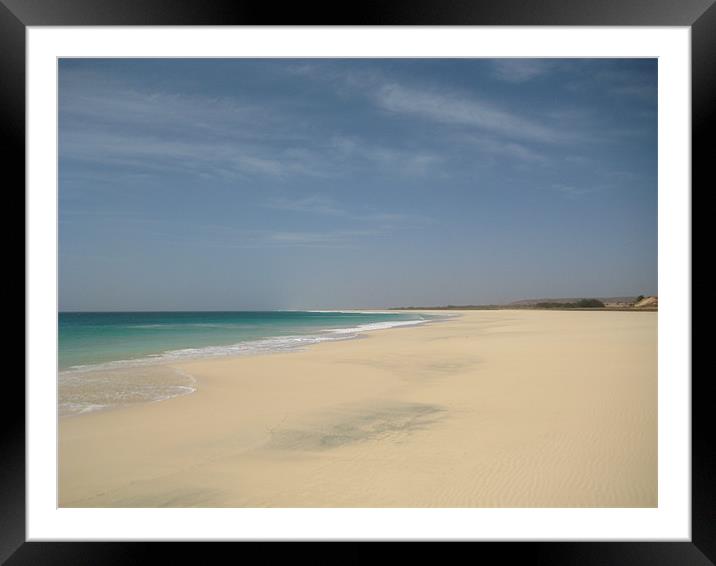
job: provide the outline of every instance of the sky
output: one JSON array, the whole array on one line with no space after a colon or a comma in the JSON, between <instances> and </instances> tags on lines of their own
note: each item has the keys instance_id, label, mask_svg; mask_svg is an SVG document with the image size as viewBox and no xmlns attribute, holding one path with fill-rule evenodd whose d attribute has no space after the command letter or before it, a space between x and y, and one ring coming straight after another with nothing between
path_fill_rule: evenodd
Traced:
<instances>
[{"instance_id":1,"label":"sky","mask_svg":"<svg viewBox=\"0 0 716 566\"><path fill-rule=\"evenodd\" d=\"M635 296L657 294L657 59L60 59L59 68L59 310L216 310L368 308L417 305L497 304L528 298Z\"/></svg>"}]
</instances>

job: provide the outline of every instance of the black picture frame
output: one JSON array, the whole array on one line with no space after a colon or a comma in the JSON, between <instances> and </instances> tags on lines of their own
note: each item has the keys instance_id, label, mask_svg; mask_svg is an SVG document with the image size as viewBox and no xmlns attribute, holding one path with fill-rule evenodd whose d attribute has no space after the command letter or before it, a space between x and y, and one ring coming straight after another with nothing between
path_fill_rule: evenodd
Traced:
<instances>
[{"instance_id":1,"label":"black picture frame","mask_svg":"<svg viewBox=\"0 0 716 566\"><path fill-rule=\"evenodd\" d=\"M12 170L14 183L4 183L6 197L25 182L25 34L27 26L146 25L476 25L655 26L690 26L692 54L692 183L707 187L712 158L708 136L716 103L716 0L504 0L496 1L440 0L409 0L323 6L299 3L277 6L266 2L217 0L202 3L195 0L0 0L0 130L6 142L4 179ZM500 562L524 561L533 564L650 564L706 565L716 562L716 504L714 446L707 433L713 396L708 394L708 374L692 374L692 534L690 542L501 542L479 543L477 558L499 557ZM110 564L141 563L168 558L167 544L139 542L25 542L25 426L24 385L15 373L4 378L5 407L0 416L0 561L9 565L32 564ZM342 562L362 562L376 543L355 543L345 546L328 545L329 553ZM225 553L227 544L215 545L181 543L181 558L209 563L216 549ZM420 557L444 561L450 551L443 545L420 546ZM315 544L295 543L290 546L291 557L317 558ZM273 552L262 547L262 560L270 560ZM17 239L5 228L7 243ZM7 399L17 400L12 406Z\"/></svg>"}]
</instances>

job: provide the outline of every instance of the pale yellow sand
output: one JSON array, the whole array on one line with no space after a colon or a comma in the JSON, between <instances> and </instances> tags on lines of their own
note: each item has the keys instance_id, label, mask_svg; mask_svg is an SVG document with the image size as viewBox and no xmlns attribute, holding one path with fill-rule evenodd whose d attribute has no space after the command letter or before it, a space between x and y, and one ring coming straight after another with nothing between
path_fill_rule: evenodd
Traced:
<instances>
[{"instance_id":1,"label":"pale yellow sand","mask_svg":"<svg viewBox=\"0 0 716 566\"><path fill-rule=\"evenodd\" d=\"M470 311L448 322L371 332L361 339L320 344L302 352L182 363L181 368L199 380L198 392L168 401L60 419L60 506L183 507L487 507L652 507L657 505L657 312Z\"/></svg>"}]
</instances>

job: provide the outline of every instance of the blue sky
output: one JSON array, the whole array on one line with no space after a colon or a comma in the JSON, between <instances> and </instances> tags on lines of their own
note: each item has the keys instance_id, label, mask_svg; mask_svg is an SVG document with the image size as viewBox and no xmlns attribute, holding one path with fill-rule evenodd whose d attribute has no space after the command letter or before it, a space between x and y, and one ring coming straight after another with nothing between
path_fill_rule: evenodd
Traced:
<instances>
[{"instance_id":1,"label":"blue sky","mask_svg":"<svg viewBox=\"0 0 716 566\"><path fill-rule=\"evenodd\" d=\"M657 293L657 60L599 59L116 59L62 59L59 65L59 273L60 310L166 310L383 307L387 306L500 303L523 298L638 295Z\"/></svg>"}]
</instances>

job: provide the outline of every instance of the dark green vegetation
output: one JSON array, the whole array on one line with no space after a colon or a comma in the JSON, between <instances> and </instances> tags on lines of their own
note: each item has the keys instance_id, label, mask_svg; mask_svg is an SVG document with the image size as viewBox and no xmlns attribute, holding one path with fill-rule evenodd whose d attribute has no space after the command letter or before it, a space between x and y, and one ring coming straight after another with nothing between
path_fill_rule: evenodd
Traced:
<instances>
[{"instance_id":1,"label":"dark green vegetation","mask_svg":"<svg viewBox=\"0 0 716 566\"><path fill-rule=\"evenodd\" d=\"M459 305L394 307L390 310L510 310L514 309L525 310L583 310L636 311L656 311L657 307L633 307L639 301L634 298L620 298L616 303L614 299L603 300L592 298L573 299L569 300L564 299L544 300L524 300L502 305Z\"/></svg>"},{"instance_id":2,"label":"dark green vegetation","mask_svg":"<svg viewBox=\"0 0 716 566\"><path fill-rule=\"evenodd\" d=\"M605 308L605 304L601 301L597 299L581 299L573 303L553 302L541 302L536 304L534 308L542 308L546 309L557 308Z\"/></svg>"}]
</instances>

